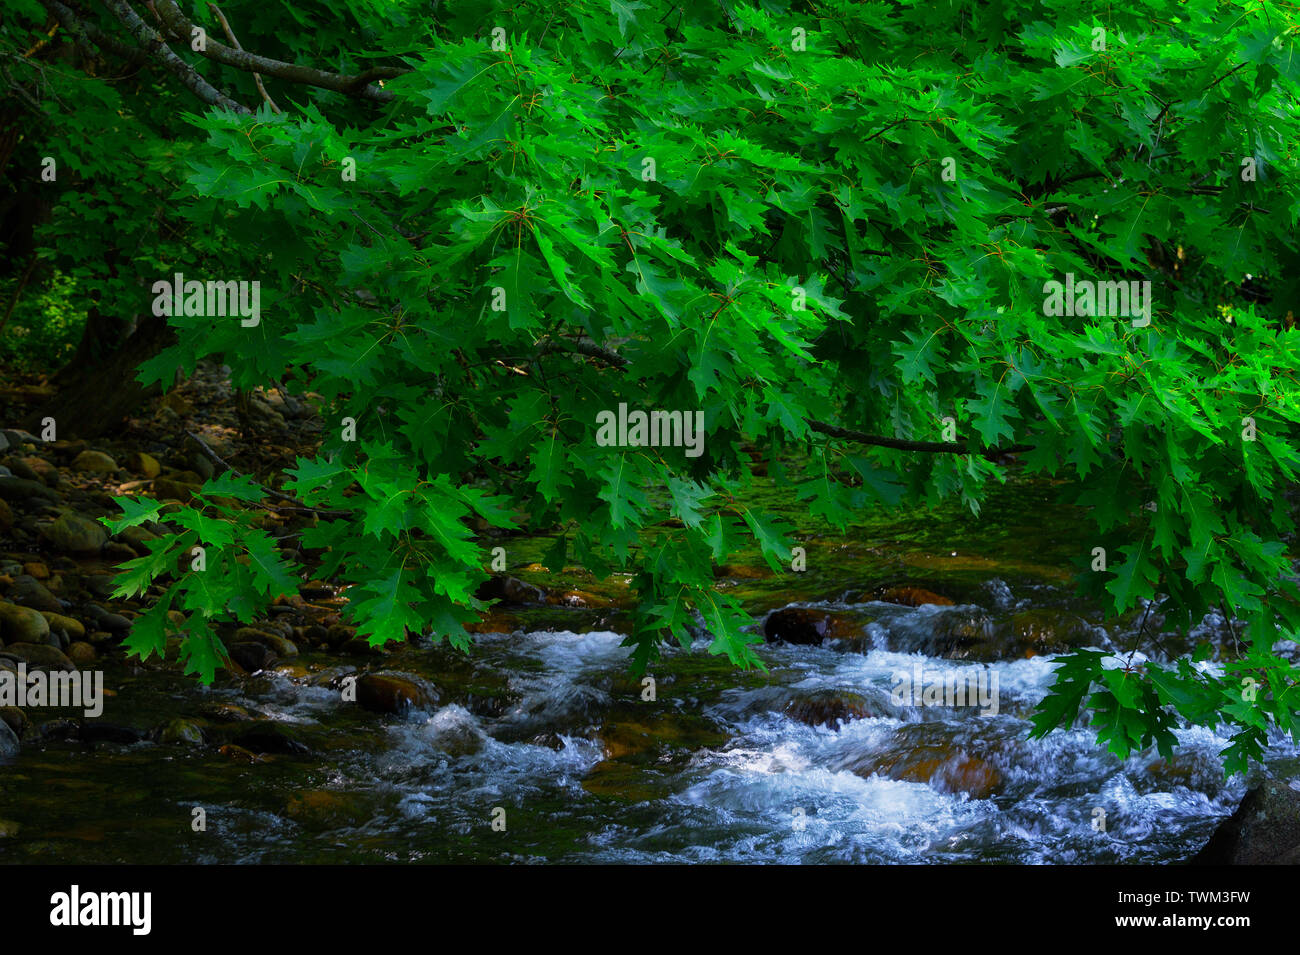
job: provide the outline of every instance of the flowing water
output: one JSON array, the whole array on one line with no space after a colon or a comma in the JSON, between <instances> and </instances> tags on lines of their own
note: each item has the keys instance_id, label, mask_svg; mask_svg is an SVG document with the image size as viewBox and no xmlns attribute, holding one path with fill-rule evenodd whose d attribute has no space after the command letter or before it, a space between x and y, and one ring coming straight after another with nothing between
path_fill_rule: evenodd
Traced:
<instances>
[{"instance_id":1,"label":"flowing water","mask_svg":"<svg viewBox=\"0 0 1300 955\"><path fill-rule=\"evenodd\" d=\"M205 738L190 745L107 738L30 741L0 772L0 862L596 862L1139 863L1184 861L1196 852L1244 793L1243 782L1225 783L1217 754L1229 741L1203 729L1182 730L1175 760L1140 752L1124 763L1103 751L1084 724L1031 741L1029 715L1052 681L1053 654L1026 655L1013 639L980 660L945 657L943 635L1072 632L1073 643L1113 653L1112 666L1145 659L1130 654L1140 622L1136 615L1108 624L1074 599L1058 573L1029 573L1005 554L1048 549L1011 537L999 563L954 552L946 576L931 546L892 546L885 564L925 569L926 583L960 596L953 606L886 604L848 586L832 599L794 601L801 608L835 613L846 624L821 646L771 644L760 649L767 671L740 671L696 648L671 650L651 667L654 693L629 673L621 634L602 627L618 615L572 611L569 627L480 634L470 656L444 648L405 646L380 661L305 653L268 673L203 689L171 666L108 663L106 724L146 729L184 715ZM418 675L438 686L439 702L401 716L370 713L340 698L339 678L366 668ZM893 692L903 674L932 682L951 677L996 693L996 706L951 706ZM743 591L762 612L787 604L789 581L725 576L719 586ZM881 570L861 557L828 562L847 582ZM1186 641L1222 642L1226 621L1209 617ZM1269 758L1292 759L1296 751L1278 739ZM194 831L195 809L205 812L206 830ZM36 723L67 714L31 712Z\"/></svg>"}]
</instances>

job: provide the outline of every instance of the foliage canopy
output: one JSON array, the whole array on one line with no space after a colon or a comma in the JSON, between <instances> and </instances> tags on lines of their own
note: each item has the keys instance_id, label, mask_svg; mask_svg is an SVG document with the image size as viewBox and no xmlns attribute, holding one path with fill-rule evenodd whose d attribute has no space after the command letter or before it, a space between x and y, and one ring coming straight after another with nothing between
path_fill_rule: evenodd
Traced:
<instances>
[{"instance_id":1,"label":"foliage canopy","mask_svg":"<svg viewBox=\"0 0 1300 955\"><path fill-rule=\"evenodd\" d=\"M1230 726L1229 771L1260 755L1269 725L1296 732L1297 675L1283 650L1300 629L1300 604L1283 538L1295 528L1284 491L1297 479L1297 150L1298 18L1289 4L1153 0L1117 6L1033 0L915 4L845 0L698 3L548 2L394 2L231 3L223 10L250 51L347 75L394 66L364 95L265 79L282 112L212 107L154 61L148 79L110 83L66 69L42 104L48 152L68 170L48 234L64 266L90 288L144 311L152 282L172 276L261 281L259 325L199 315L172 316L180 340L140 372L165 385L204 356L223 355L243 388L283 375L326 396L330 431L319 458L301 461L284 490L332 512L302 536L352 588L351 614L374 642L425 629L465 647L487 555L470 522L564 530L557 553L600 573L627 570L638 594L634 658L644 666L701 616L717 651L744 665L758 663L744 610L714 589L712 567L744 540L755 539L774 568L790 557L789 529L745 505L750 444L771 450L772 470L813 513L842 528L863 508L958 496L973 509L1011 465L1057 478L1096 523L1079 531L1080 584L1120 614L1155 598L1169 626L1188 628L1213 609L1245 622L1241 655L1213 669L1197 661L1108 670L1095 652L1068 656L1036 721L1039 733L1072 721L1086 702L1101 737L1119 756L1154 743L1168 753L1177 720ZM172 608L185 612L188 667L209 681L224 652L211 624L256 613L294 585L298 569L235 502L260 499L260 488L227 475L170 520L184 531L126 569L121 593L139 593L197 542L246 557L171 577L165 600L135 623L133 650L161 652ZM619 406L703 412L705 451L597 446L596 415ZM1150 323L1111 314L1046 315L1045 283L1065 280L1150 283ZM171 48L235 105L260 102L251 75L170 41ZM117 3L83 18L133 50ZM157 517L155 502L126 500L116 529ZM640 548L644 527L679 521L666 546ZM220 38L218 21L196 3L186 16ZM807 468L783 474L779 457L799 449ZM32 36L46 11L23 0ZM344 440L343 418L356 419L357 441ZM125 256L103 269L108 245Z\"/></svg>"}]
</instances>

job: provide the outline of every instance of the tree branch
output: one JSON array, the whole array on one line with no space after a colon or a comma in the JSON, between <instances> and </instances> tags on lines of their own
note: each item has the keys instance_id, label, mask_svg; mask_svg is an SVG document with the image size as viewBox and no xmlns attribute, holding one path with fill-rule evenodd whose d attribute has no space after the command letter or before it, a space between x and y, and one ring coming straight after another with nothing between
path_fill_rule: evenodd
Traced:
<instances>
[{"instance_id":1,"label":"tree branch","mask_svg":"<svg viewBox=\"0 0 1300 955\"><path fill-rule=\"evenodd\" d=\"M350 95L357 95L380 102L392 102L394 95L369 81L373 79L392 78L410 71L389 67L374 67L357 76L347 76L276 60L231 47L209 38L204 49L197 51L204 57L246 72L261 73L290 82L313 86ZM165 26L176 37L188 39L196 26L181 13L174 0L155 0L154 6Z\"/></svg>"},{"instance_id":2,"label":"tree branch","mask_svg":"<svg viewBox=\"0 0 1300 955\"><path fill-rule=\"evenodd\" d=\"M144 50L124 43L112 36L103 32L97 25L80 17L69 7L57 0L41 0L42 4L73 37L75 43L89 48L92 44L105 53L119 57L137 65L148 63L150 58Z\"/></svg>"},{"instance_id":3,"label":"tree branch","mask_svg":"<svg viewBox=\"0 0 1300 955\"><path fill-rule=\"evenodd\" d=\"M228 39L236 50L243 50L242 46L230 26L224 14L215 3L210 2L206 5L219 21ZM267 92L260 73L254 72L253 77L257 88L264 102L277 114L283 112L273 100Z\"/></svg>"},{"instance_id":4,"label":"tree branch","mask_svg":"<svg viewBox=\"0 0 1300 955\"><path fill-rule=\"evenodd\" d=\"M291 510L309 512L324 517L352 517L352 512L348 510L332 510L314 507L306 504L293 497L268 486L258 483L258 487L275 498L289 502L295 506L288 508L277 508L273 505L264 505L280 510ZM210 460L224 471L228 471L237 477L243 475L222 459L210 446L194 433L187 431L185 433Z\"/></svg>"},{"instance_id":5,"label":"tree branch","mask_svg":"<svg viewBox=\"0 0 1300 955\"><path fill-rule=\"evenodd\" d=\"M226 96L214 87L169 48L159 33L143 21L131 8L125 0L103 0L106 6L128 30L144 52L159 60L193 93L206 103L239 113L252 113L248 108Z\"/></svg>"},{"instance_id":6,"label":"tree branch","mask_svg":"<svg viewBox=\"0 0 1300 955\"><path fill-rule=\"evenodd\" d=\"M858 443L898 450L927 453L949 453L958 454L979 453L988 458L1034 450L1032 445L1014 445L1003 448L993 448L980 452L972 452L966 442L938 442L916 441L871 434L849 429L812 419L805 419L811 430L828 436L854 441ZM571 352L598 359L611 366L622 370L629 364L629 360L613 351L588 340L565 342L544 339L538 346L538 355L553 352Z\"/></svg>"}]
</instances>

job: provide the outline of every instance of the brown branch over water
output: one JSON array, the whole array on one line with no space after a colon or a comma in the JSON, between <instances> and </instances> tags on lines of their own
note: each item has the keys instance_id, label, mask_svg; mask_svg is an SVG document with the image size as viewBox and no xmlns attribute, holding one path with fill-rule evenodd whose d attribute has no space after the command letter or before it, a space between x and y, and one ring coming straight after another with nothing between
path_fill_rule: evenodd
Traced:
<instances>
[{"instance_id":1,"label":"brown branch over water","mask_svg":"<svg viewBox=\"0 0 1300 955\"><path fill-rule=\"evenodd\" d=\"M965 454L978 453L987 458L1026 452L1033 449L1032 445L1018 444L1003 448L992 448L981 451L972 451L964 441L950 442L917 441L867 433L842 427L813 419L805 419L811 430L829 436L868 445L912 452ZM616 352L587 340L560 342L547 339L538 345L539 354L551 352L571 352L594 358L612 367L622 370L629 364L629 360Z\"/></svg>"},{"instance_id":2,"label":"brown branch over water","mask_svg":"<svg viewBox=\"0 0 1300 955\"><path fill-rule=\"evenodd\" d=\"M259 73L289 82L308 85L349 95L355 95L381 102L391 102L395 95L371 81L396 77L410 71L391 67L375 67L355 76L339 74L277 60L226 45L208 37L203 50L195 51L204 57L246 72ZM181 38L189 38L196 27L180 10L172 0L155 0L155 8L167 29L174 35Z\"/></svg>"}]
</instances>

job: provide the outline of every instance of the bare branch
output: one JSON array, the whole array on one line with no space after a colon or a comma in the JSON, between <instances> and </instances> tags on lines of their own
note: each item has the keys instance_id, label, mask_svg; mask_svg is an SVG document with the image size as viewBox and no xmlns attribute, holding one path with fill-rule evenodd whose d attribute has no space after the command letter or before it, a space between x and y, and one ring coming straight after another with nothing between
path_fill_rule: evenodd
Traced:
<instances>
[{"instance_id":1,"label":"bare branch","mask_svg":"<svg viewBox=\"0 0 1300 955\"><path fill-rule=\"evenodd\" d=\"M247 107L231 99L210 84L167 46L160 34L141 19L125 0L103 0L106 6L128 30L144 51L160 61L189 89L204 102L238 113L252 113Z\"/></svg>"},{"instance_id":2,"label":"bare branch","mask_svg":"<svg viewBox=\"0 0 1300 955\"><path fill-rule=\"evenodd\" d=\"M116 56L138 65L148 63L151 59L144 50L124 43L114 37L103 32L96 24L83 19L68 6L56 0L41 0L42 4L74 38L74 42L88 49L91 44L105 53Z\"/></svg>"},{"instance_id":3,"label":"bare branch","mask_svg":"<svg viewBox=\"0 0 1300 955\"><path fill-rule=\"evenodd\" d=\"M197 51L204 57L246 72L262 73L290 82L303 84L351 95L357 95L380 102L391 102L395 96L369 80L395 77L409 71L388 67L375 67L357 76L348 76L283 62L231 47L208 38L204 49ZM155 0L154 7L168 30L176 37L189 38L196 26L183 15L173 0Z\"/></svg>"}]
</instances>

